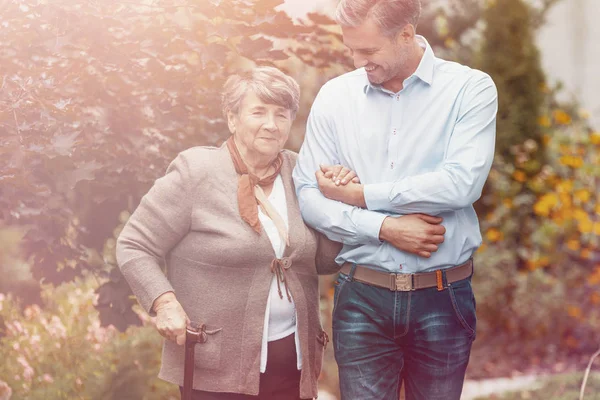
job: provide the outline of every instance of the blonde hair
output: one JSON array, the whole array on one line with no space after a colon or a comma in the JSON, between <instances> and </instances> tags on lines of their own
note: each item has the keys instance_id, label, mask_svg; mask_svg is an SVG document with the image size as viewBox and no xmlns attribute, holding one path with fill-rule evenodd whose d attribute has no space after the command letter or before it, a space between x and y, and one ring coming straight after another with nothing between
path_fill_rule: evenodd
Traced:
<instances>
[{"instance_id":1,"label":"blonde hair","mask_svg":"<svg viewBox=\"0 0 600 400\"><path fill-rule=\"evenodd\" d=\"M299 108L300 90L298 83L291 77L285 74L277 68L266 66L261 66L229 77L224 86L222 96L222 111L226 118L229 111L237 114L243 99L246 93L251 90L265 103L281 106L291 111L292 120L294 119Z\"/></svg>"},{"instance_id":2,"label":"blonde hair","mask_svg":"<svg viewBox=\"0 0 600 400\"><path fill-rule=\"evenodd\" d=\"M367 18L372 18L385 36L395 38L398 32L407 24L411 24L416 28L420 17L421 9L421 0L340 0L335 13L335 19L341 26L356 27L360 26Z\"/></svg>"}]
</instances>

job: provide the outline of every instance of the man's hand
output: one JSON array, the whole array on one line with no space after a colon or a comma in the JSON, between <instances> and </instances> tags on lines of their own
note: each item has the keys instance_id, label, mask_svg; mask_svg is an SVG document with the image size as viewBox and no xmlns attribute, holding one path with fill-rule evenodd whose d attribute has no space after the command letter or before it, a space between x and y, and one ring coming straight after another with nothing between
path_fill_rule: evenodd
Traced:
<instances>
[{"instance_id":1,"label":"man's hand","mask_svg":"<svg viewBox=\"0 0 600 400\"><path fill-rule=\"evenodd\" d=\"M438 245L443 243L446 230L441 224L443 218L431 216L424 214L410 214L400 217L386 217L383 222L380 232L380 239L388 242L395 247L403 251L427 258L431 257L431 253L438 251Z\"/></svg>"},{"instance_id":2,"label":"man's hand","mask_svg":"<svg viewBox=\"0 0 600 400\"><path fill-rule=\"evenodd\" d=\"M156 328L161 335L167 339L175 342L179 345L185 344L186 332L186 327L190 325L190 321L183 308L177 300L173 292L167 292L158 297L155 301L153 308L157 315L156 318Z\"/></svg>"},{"instance_id":3,"label":"man's hand","mask_svg":"<svg viewBox=\"0 0 600 400\"><path fill-rule=\"evenodd\" d=\"M359 207L366 208L364 197L363 185L357 183L351 182L339 186L331 179L326 177L324 172L321 170L317 170L315 174L320 191L327 198L339 201L347 204Z\"/></svg>"}]
</instances>

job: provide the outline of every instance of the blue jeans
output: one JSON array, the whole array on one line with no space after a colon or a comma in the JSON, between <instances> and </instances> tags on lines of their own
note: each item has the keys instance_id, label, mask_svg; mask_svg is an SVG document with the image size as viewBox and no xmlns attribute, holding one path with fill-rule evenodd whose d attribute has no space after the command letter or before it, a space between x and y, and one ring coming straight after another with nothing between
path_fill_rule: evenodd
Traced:
<instances>
[{"instance_id":1,"label":"blue jeans","mask_svg":"<svg viewBox=\"0 0 600 400\"><path fill-rule=\"evenodd\" d=\"M453 283L441 292L434 287L408 292L396 292L352 280L349 276L341 273L335 282L333 318L333 340L335 356L339 369L340 388L342 400L398 400L401 384L404 383L406 400L459 400L476 328L475 302L470 278Z\"/></svg>"}]
</instances>

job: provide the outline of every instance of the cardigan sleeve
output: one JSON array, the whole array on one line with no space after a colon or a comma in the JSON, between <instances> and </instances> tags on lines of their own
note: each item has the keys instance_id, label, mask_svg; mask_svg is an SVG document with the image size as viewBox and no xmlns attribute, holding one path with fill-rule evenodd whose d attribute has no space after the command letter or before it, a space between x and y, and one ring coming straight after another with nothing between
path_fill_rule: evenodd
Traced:
<instances>
[{"instance_id":1,"label":"cardigan sleeve","mask_svg":"<svg viewBox=\"0 0 600 400\"><path fill-rule=\"evenodd\" d=\"M184 151L169 166L165 175L156 181L151 189L142 199L139 205L126 224L118 238L116 252L117 262L123 274L142 307L151 315L155 314L152 308L154 302L160 295L174 290L161 268L161 262L166 254L174 247L189 230L191 225L192 184L189 165Z\"/></svg>"},{"instance_id":2,"label":"cardigan sleeve","mask_svg":"<svg viewBox=\"0 0 600 400\"><path fill-rule=\"evenodd\" d=\"M340 270L341 266L334 261L341 250L343 245L341 243L330 240L324 234L315 231L317 238L317 251L315 260L317 272L320 275L334 274Z\"/></svg>"}]
</instances>

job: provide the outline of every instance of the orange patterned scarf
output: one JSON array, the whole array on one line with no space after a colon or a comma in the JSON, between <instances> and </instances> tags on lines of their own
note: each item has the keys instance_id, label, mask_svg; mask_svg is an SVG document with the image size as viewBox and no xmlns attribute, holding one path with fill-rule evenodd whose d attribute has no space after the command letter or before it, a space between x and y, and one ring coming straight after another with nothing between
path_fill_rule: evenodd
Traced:
<instances>
[{"instance_id":1,"label":"orange patterned scarf","mask_svg":"<svg viewBox=\"0 0 600 400\"><path fill-rule=\"evenodd\" d=\"M271 175L261 178L249 172L247 167L242 158L234 141L233 136L226 141L235 169L239 176L238 181L238 190L237 194L240 214L243 220L247 222L257 233L261 233L261 226L258 215L257 203L261 209L274 223L282 240L289 246L288 233L284 221L269 201L262 187L271 185L279 174L283 163L283 158L280 152L273 163L275 170Z\"/></svg>"}]
</instances>

